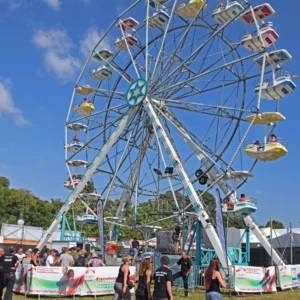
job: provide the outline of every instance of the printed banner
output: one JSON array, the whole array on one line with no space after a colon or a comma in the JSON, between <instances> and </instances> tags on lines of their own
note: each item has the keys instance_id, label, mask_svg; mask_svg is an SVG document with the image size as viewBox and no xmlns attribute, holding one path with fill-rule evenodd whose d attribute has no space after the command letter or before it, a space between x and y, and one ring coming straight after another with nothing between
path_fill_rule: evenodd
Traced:
<instances>
[{"instance_id":1,"label":"printed banner","mask_svg":"<svg viewBox=\"0 0 300 300\"><path fill-rule=\"evenodd\" d=\"M114 285L119 271L119 267L101 267L95 268L73 267L37 267L30 265L25 265L18 268L16 272L16 282L14 287L14 291L22 294L62 296L65 295L78 295L82 296L91 295L103 295L114 294ZM136 267L130 267L130 280L135 281ZM134 289L130 290L133 294Z\"/></svg>"},{"instance_id":2,"label":"printed banner","mask_svg":"<svg viewBox=\"0 0 300 300\"><path fill-rule=\"evenodd\" d=\"M19 293L27 294L30 286L31 282L30 283L31 277L26 275L28 271L30 273L32 269L32 265L26 265L28 264L22 265L22 264L18 266L18 267L15 274L16 276L16 280L14 286L13 291Z\"/></svg>"},{"instance_id":3,"label":"printed banner","mask_svg":"<svg viewBox=\"0 0 300 300\"><path fill-rule=\"evenodd\" d=\"M272 292L276 291L276 280L275 267L264 268L258 267L235 266L235 291L238 292L253 293Z\"/></svg>"},{"instance_id":4,"label":"printed banner","mask_svg":"<svg viewBox=\"0 0 300 300\"><path fill-rule=\"evenodd\" d=\"M27 278L31 276L31 284L28 293L34 295L80 295L82 286L84 281L84 276L87 268L75 267L36 267L32 266L31 272L27 272Z\"/></svg>"},{"instance_id":5,"label":"printed banner","mask_svg":"<svg viewBox=\"0 0 300 300\"><path fill-rule=\"evenodd\" d=\"M295 287L299 287L300 285L300 265L286 265L284 266L279 266L278 269L278 274L279 282L281 289L289 289Z\"/></svg>"},{"instance_id":6,"label":"printed banner","mask_svg":"<svg viewBox=\"0 0 300 300\"><path fill-rule=\"evenodd\" d=\"M119 271L119 267L109 267L105 268L88 268L86 271L85 278L81 293L81 296L90 295L97 295L114 294L114 285ZM130 267L130 280L135 282L135 267Z\"/></svg>"},{"instance_id":7,"label":"printed banner","mask_svg":"<svg viewBox=\"0 0 300 300\"><path fill-rule=\"evenodd\" d=\"M223 217L221 205L220 193L218 189L216 191L216 195L215 199L216 203L216 218L217 230L220 242L221 242L221 244L224 256L224 260L227 261L227 255L225 239L223 221ZM223 268L226 268L228 266L223 266Z\"/></svg>"}]
</instances>

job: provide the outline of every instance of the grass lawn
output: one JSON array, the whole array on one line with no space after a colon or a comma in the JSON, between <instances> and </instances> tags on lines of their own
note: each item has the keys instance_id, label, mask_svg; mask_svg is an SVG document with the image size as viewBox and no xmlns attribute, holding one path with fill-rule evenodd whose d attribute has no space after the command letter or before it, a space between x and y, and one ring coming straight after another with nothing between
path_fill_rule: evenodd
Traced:
<instances>
[{"instance_id":1,"label":"grass lawn","mask_svg":"<svg viewBox=\"0 0 300 300\"><path fill-rule=\"evenodd\" d=\"M300 289L297 289L293 291L284 291L276 293L259 295L261 294L253 295L241 295L239 296L234 293L233 298L246 298L250 300L259 299L263 300L265 299L298 300L300 299ZM198 289L193 292L191 290L190 297L187 299L194 300L200 300L205 299L205 294L203 290L198 290ZM13 300L37 299L37 296L29 296L28 295L26 299L23 295L14 295ZM185 299L183 296L183 291L174 291L174 299ZM98 299L105 300L112 300L113 296L109 295L110 296L97 296ZM95 298L93 297L82 297L76 296L76 299L85 300L90 300ZM229 296L226 292L223 296L223 299L229 299ZM67 298L52 298L47 299L54 299L58 300L69 299ZM74 297L68 297L71 299ZM43 297L44 299L47 297Z\"/></svg>"}]
</instances>

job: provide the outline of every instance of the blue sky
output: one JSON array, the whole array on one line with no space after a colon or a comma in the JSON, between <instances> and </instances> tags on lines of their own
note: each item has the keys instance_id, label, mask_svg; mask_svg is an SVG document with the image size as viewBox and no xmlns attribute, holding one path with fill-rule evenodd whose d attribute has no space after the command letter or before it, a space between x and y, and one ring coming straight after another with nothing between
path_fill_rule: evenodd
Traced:
<instances>
[{"instance_id":1,"label":"blue sky","mask_svg":"<svg viewBox=\"0 0 300 300\"><path fill-rule=\"evenodd\" d=\"M0 34L2 38L0 62L0 131L2 139L0 150L0 175L9 177L14 188L27 188L42 199L64 198L69 194L63 187L63 181L66 176L63 147L64 141L64 126L73 87L77 77L89 52L105 30L124 8L126 3L134 2L127 0L113 0L107 1L95 0L0 0ZM289 155L273 163L259 163L255 170L255 178L250 181L245 188L246 193L258 199L259 207L255 216L259 224L265 224L270 217L281 220L287 225L291 220L294 226L300 225L298 189L300 159L299 152L300 143L297 134L300 106L297 91L280 102L280 111L288 120L280 125L276 131L278 135L288 141ZM272 19L280 34L279 47L287 49L293 56L293 60L285 69L295 74L299 73L300 60L296 30L292 29L297 19L300 6L299 1L293 1L293 6L276 0L271 2L277 13ZM262 1L253 1L254 5Z\"/></svg>"}]
</instances>

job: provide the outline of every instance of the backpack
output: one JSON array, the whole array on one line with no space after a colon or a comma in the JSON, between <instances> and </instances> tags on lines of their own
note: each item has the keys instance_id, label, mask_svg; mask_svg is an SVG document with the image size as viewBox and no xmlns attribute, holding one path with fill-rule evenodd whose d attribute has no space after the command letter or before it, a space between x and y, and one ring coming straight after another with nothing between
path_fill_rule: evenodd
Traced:
<instances>
[{"instance_id":1,"label":"backpack","mask_svg":"<svg viewBox=\"0 0 300 300\"><path fill-rule=\"evenodd\" d=\"M80 255L77 260L75 265L79 267L85 267L86 265L86 261L85 257Z\"/></svg>"}]
</instances>

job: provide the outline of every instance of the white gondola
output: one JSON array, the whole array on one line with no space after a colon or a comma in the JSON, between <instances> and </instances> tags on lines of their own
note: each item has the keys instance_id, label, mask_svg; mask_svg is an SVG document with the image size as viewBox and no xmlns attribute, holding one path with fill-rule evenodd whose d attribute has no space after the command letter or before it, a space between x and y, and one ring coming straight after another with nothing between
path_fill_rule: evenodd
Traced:
<instances>
[{"instance_id":1,"label":"white gondola","mask_svg":"<svg viewBox=\"0 0 300 300\"><path fill-rule=\"evenodd\" d=\"M71 123L67 125L67 128L71 130L78 131L84 131L88 130L88 126L81 123Z\"/></svg>"},{"instance_id":2,"label":"white gondola","mask_svg":"<svg viewBox=\"0 0 300 300\"><path fill-rule=\"evenodd\" d=\"M167 3L171 1L169 0L149 0L149 6L153 9L155 10L161 6L165 5Z\"/></svg>"},{"instance_id":3,"label":"white gondola","mask_svg":"<svg viewBox=\"0 0 300 300\"><path fill-rule=\"evenodd\" d=\"M121 27L123 32L124 30L124 32L132 30L134 28L139 25L139 22L133 18L131 17L127 18L123 20L119 20L121 21L116 25L118 29L122 30L121 29Z\"/></svg>"},{"instance_id":4,"label":"white gondola","mask_svg":"<svg viewBox=\"0 0 300 300\"><path fill-rule=\"evenodd\" d=\"M74 178L73 180L73 185L72 183L71 179L70 181L69 179L64 181L64 187L70 190L73 190L74 187L73 186L74 183L75 188L80 182L80 179Z\"/></svg>"},{"instance_id":5,"label":"white gondola","mask_svg":"<svg viewBox=\"0 0 300 300\"><path fill-rule=\"evenodd\" d=\"M114 46L120 50L127 50L127 44L129 49L130 49L136 45L138 41L137 38L134 37L130 34L125 34L125 37L121 38L119 38L114 42Z\"/></svg>"},{"instance_id":6,"label":"white gondola","mask_svg":"<svg viewBox=\"0 0 300 300\"><path fill-rule=\"evenodd\" d=\"M272 66L272 65L276 65L290 61L292 58L291 54L286 50L284 49L280 49L282 50L276 50L268 53L265 65L266 68ZM259 68L262 69L264 57L264 55L260 56L254 60L255 65Z\"/></svg>"},{"instance_id":7,"label":"white gondola","mask_svg":"<svg viewBox=\"0 0 300 300\"><path fill-rule=\"evenodd\" d=\"M73 142L69 144L65 147L67 147L67 151L69 152L73 152L73 153L77 152L83 148L84 146L84 144L80 142Z\"/></svg>"},{"instance_id":8,"label":"white gondola","mask_svg":"<svg viewBox=\"0 0 300 300\"><path fill-rule=\"evenodd\" d=\"M278 40L279 36L277 32L272 28L272 24L270 23L265 23L267 24L263 24L260 28L260 33L259 35L257 32L254 34L250 33L242 37L241 43L243 47L250 51L255 51L262 50L269 47L275 43ZM260 34L262 38L264 42L264 45L261 43Z\"/></svg>"},{"instance_id":9,"label":"white gondola","mask_svg":"<svg viewBox=\"0 0 300 300\"><path fill-rule=\"evenodd\" d=\"M163 10L159 10L152 15L154 16L149 17L149 26L152 28L158 28L163 26L166 25L170 18L169 14L167 13Z\"/></svg>"},{"instance_id":10,"label":"white gondola","mask_svg":"<svg viewBox=\"0 0 300 300\"><path fill-rule=\"evenodd\" d=\"M196 16L199 12L200 11L205 10L207 7L207 5L204 0L191 0L187 3L182 3L182 4L178 6L177 11L178 14L185 18L192 18Z\"/></svg>"},{"instance_id":11,"label":"white gondola","mask_svg":"<svg viewBox=\"0 0 300 300\"><path fill-rule=\"evenodd\" d=\"M72 160L74 161L69 161L66 163L70 166L78 168L81 167L86 167L88 164L88 162L83 160Z\"/></svg>"},{"instance_id":12,"label":"white gondola","mask_svg":"<svg viewBox=\"0 0 300 300\"><path fill-rule=\"evenodd\" d=\"M275 11L270 4L266 3L265 4L261 4L253 8L254 13L257 21L259 22L264 20L269 17L273 16L275 13ZM249 25L254 24L255 20L254 21L253 15L251 10L248 10L242 14L240 18L245 23L243 24Z\"/></svg>"},{"instance_id":13,"label":"white gondola","mask_svg":"<svg viewBox=\"0 0 300 300\"><path fill-rule=\"evenodd\" d=\"M256 212L257 208L257 204L252 200L250 199L247 201L243 202L237 201L234 206L227 206L227 204L224 204L222 207L222 213L229 217L246 217L255 212Z\"/></svg>"},{"instance_id":14,"label":"white gondola","mask_svg":"<svg viewBox=\"0 0 300 300\"><path fill-rule=\"evenodd\" d=\"M88 224L92 225L93 224L97 224L98 220L97 216L85 214L83 215L78 215L76 218L76 222L83 225L88 225Z\"/></svg>"},{"instance_id":15,"label":"white gondola","mask_svg":"<svg viewBox=\"0 0 300 300\"><path fill-rule=\"evenodd\" d=\"M97 51L93 56L93 58L101 62L109 60L114 54L110 50L104 49L103 50Z\"/></svg>"},{"instance_id":16,"label":"white gondola","mask_svg":"<svg viewBox=\"0 0 300 300\"><path fill-rule=\"evenodd\" d=\"M93 93L95 91L94 88L90 87L92 86L86 85L85 86L81 86L76 88L76 92L85 96L87 96L89 94Z\"/></svg>"},{"instance_id":17,"label":"white gondola","mask_svg":"<svg viewBox=\"0 0 300 300\"><path fill-rule=\"evenodd\" d=\"M112 72L109 68L105 66L100 66L96 71L95 69L91 71L90 75L94 78L101 81L105 80L111 77L112 76Z\"/></svg>"},{"instance_id":18,"label":"white gondola","mask_svg":"<svg viewBox=\"0 0 300 300\"><path fill-rule=\"evenodd\" d=\"M222 211L226 216L231 217L245 217L255 212L257 209L256 201L252 200L248 198L244 199L241 201L237 199L237 192L238 180L245 180L245 179L254 177L255 176L251 173L247 171L232 171L234 172L226 173L223 177L224 180L233 180L234 196L235 202L233 203L223 203L222 207Z\"/></svg>"},{"instance_id":19,"label":"white gondola","mask_svg":"<svg viewBox=\"0 0 300 300\"><path fill-rule=\"evenodd\" d=\"M237 1L232 1L227 4L225 8L223 5L224 4L220 4L217 9L214 10L212 14L212 18L219 24L223 24L233 19L244 11L244 7Z\"/></svg>"},{"instance_id":20,"label":"white gondola","mask_svg":"<svg viewBox=\"0 0 300 300\"><path fill-rule=\"evenodd\" d=\"M287 75L279 77L275 79L274 78L273 84L271 84L267 81L264 82L262 88L261 98L267 100L278 100L283 98L287 96L295 90L296 86L296 85L293 81L291 75L287 74ZM255 92L258 96L260 88L260 84L257 84L255 88Z\"/></svg>"}]
</instances>

